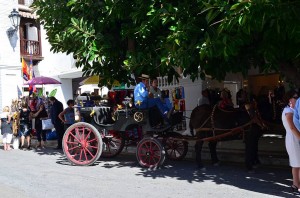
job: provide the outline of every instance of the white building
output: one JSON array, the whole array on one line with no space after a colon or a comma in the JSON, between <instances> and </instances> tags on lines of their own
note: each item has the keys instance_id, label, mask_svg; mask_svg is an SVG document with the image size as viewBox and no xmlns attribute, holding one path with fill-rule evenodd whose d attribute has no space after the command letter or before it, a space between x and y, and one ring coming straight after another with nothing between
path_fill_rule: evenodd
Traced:
<instances>
[{"instance_id":1,"label":"white building","mask_svg":"<svg viewBox=\"0 0 300 198\"><path fill-rule=\"evenodd\" d=\"M41 25L36 22L36 15L31 13L32 10L28 8L34 0L0 0L0 41L1 45L0 52L0 113L3 107L10 104L12 99L16 99L21 90L23 95L28 95L28 92L22 92L28 88L22 84L24 83L21 70L21 58L23 57L29 67L31 55L32 53L33 69L36 77L39 76L45 76L54 78L58 80L63 84L59 85L46 85L44 86L38 85L37 88L44 88L44 93L57 89L56 97L65 104L67 100L73 98L72 83L72 78L81 78L82 72L75 67L75 63L72 56L61 53L55 53L50 52L50 45L46 39L46 35L45 31ZM8 16L10 15L14 8L21 15L20 24L17 30L13 26Z\"/></svg>"}]
</instances>

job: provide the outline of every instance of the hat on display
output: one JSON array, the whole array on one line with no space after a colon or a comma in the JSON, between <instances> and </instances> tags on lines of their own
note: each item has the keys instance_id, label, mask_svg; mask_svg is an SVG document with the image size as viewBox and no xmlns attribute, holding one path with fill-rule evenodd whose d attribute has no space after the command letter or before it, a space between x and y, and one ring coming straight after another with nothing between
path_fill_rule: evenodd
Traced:
<instances>
[{"instance_id":1,"label":"hat on display","mask_svg":"<svg viewBox=\"0 0 300 198\"><path fill-rule=\"evenodd\" d=\"M138 78L143 79L149 79L149 75L143 74Z\"/></svg>"}]
</instances>

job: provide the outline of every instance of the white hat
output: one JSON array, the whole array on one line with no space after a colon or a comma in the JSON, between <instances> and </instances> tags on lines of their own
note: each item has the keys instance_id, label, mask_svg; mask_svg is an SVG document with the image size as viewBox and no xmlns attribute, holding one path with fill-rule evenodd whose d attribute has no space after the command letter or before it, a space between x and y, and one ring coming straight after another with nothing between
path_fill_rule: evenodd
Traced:
<instances>
[{"instance_id":1,"label":"white hat","mask_svg":"<svg viewBox=\"0 0 300 198\"><path fill-rule=\"evenodd\" d=\"M149 79L149 75L143 74L138 78L143 79Z\"/></svg>"}]
</instances>

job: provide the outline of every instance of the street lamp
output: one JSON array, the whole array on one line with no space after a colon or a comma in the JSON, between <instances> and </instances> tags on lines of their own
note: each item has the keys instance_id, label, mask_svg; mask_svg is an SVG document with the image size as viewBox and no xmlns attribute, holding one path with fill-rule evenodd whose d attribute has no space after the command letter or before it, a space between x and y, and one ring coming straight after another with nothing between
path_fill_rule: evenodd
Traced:
<instances>
[{"instance_id":1,"label":"street lamp","mask_svg":"<svg viewBox=\"0 0 300 198\"><path fill-rule=\"evenodd\" d=\"M10 15L8 17L10 18L11 22L11 23L14 28L13 30L8 30L8 33L9 37L12 37L14 33L18 31L18 29L20 22L20 18L21 16L18 11L17 12L15 8L14 8Z\"/></svg>"}]
</instances>

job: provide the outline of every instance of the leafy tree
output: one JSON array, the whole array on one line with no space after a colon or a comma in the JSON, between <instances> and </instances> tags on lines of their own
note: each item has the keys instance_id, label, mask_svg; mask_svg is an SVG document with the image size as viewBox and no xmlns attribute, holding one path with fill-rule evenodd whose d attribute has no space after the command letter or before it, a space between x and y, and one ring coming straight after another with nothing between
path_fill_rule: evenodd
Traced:
<instances>
[{"instance_id":1,"label":"leafy tree","mask_svg":"<svg viewBox=\"0 0 300 198\"><path fill-rule=\"evenodd\" d=\"M36 0L33 5L36 9L40 19L47 32L48 38L54 52L62 52L73 53L77 66L83 66L84 75L103 75L103 84L108 84L115 79L124 82L135 82L131 77L132 72L136 75L146 73L153 76L160 75L178 76L176 67L182 68L185 75L190 75L192 79L198 78L199 74L203 79L206 73L219 80L223 80L227 72L242 72L245 76L250 67L259 67L262 72L267 72L271 70L280 71L300 85L300 79L296 76L299 66L298 62L299 52L299 37L300 25L299 20L300 0L294 0L285 1L279 0L208 0L204 1L200 0L98 0Z\"/></svg>"},{"instance_id":2,"label":"leafy tree","mask_svg":"<svg viewBox=\"0 0 300 198\"><path fill-rule=\"evenodd\" d=\"M206 10L206 15L209 26L205 35L205 48L202 48L200 53L203 67L207 73L215 73L218 78L222 78L225 74L224 71L241 72L246 75L249 68L253 66L259 68L261 72L268 72L272 70L279 72L289 80L299 86L300 82L297 76L299 69L299 48L300 18L299 20L300 1L296 0L287 1L275 0L258 0L230 1L228 2L215 0L205 4Z\"/></svg>"}]
</instances>

